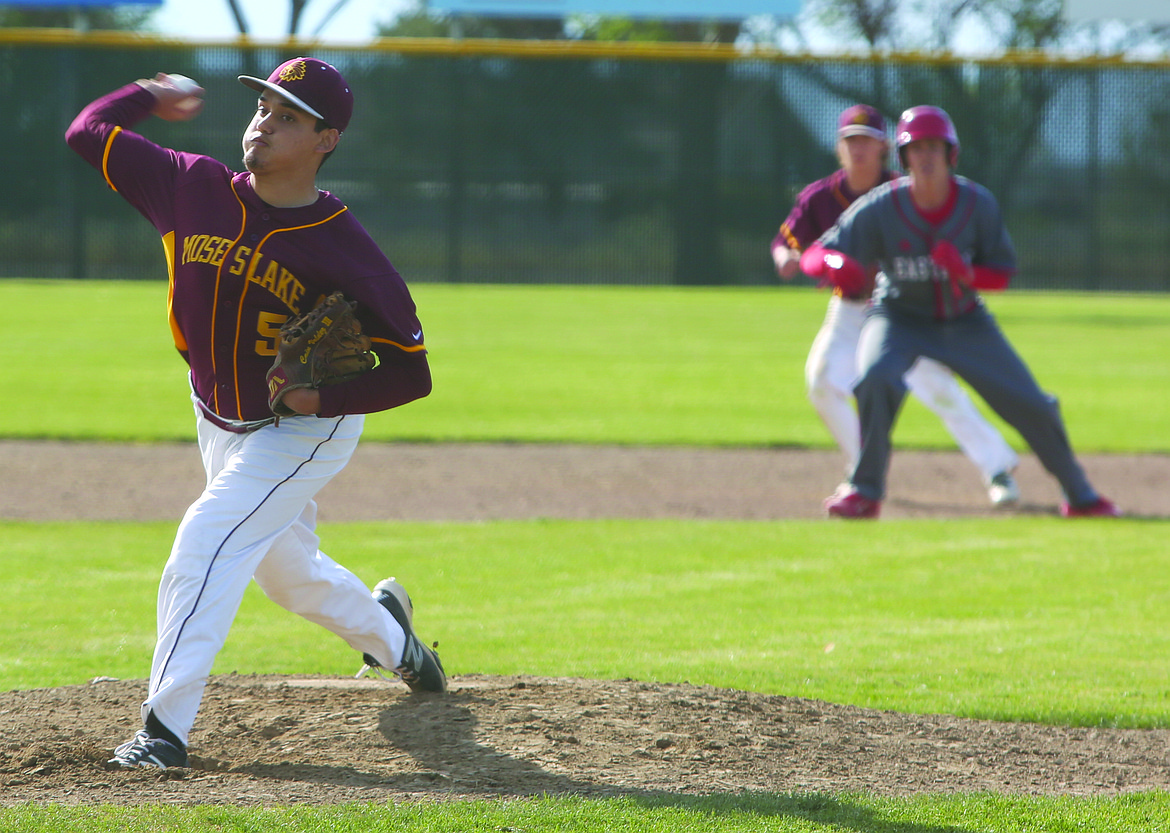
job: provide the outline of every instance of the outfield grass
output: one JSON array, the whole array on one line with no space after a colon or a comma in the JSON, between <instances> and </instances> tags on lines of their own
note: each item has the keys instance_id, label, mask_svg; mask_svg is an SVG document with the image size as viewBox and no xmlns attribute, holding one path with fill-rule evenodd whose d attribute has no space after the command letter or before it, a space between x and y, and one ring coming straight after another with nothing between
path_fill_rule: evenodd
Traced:
<instances>
[{"instance_id":1,"label":"outfield grass","mask_svg":"<svg viewBox=\"0 0 1170 833\"><path fill-rule=\"evenodd\" d=\"M831 440L804 397L803 364L824 313L827 294L806 288L714 289L600 287L528 287L424 284L413 288L426 330L435 387L431 397L367 420L366 440L583 442L591 443L830 447ZM0 347L0 362L20 401L0 413L0 436L130 440L189 440L193 433L184 366L171 345L162 283L0 281L0 303L23 312ZM1008 293L989 299L1006 333L1029 363L1042 386L1057 394L1077 451L1169 452L1170 399L1162 394L1170 384L1170 297ZM894 435L903 447L953 448L953 442L933 413L911 398ZM1008 441L1022 449L1018 436L1007 428Z\"/></svg>"},{"instance_id":2,"label":"outfield grass","mask_svg":"<svg viewBox=\"0 0 1170 833\"><path fill-rule=\"evenodd\" d=\"M1166 664L1170 602L1161 522L1016 517L984 521L891 521L862 525L805 522L543 521L470 524L348 524L323 527L324 545L369 583L395 572L417 597L419 631L440 643L451 672L514 673L686 681L907 711L1080 725L1163 727L1170 725ZM437 387L431 398L368 420L367 441L398 439L829 447L829 439L803 398L803 359L824 312L825 294L799 288L726 290L416 285ZM0 809L1 830L566 830L889 831L893 833L965 833L969 831L1148 831L1166 828L1170 803L1162 792L1108 799L966 795L888 799L851 795L746 794L597 801L571 798L308 808L133 807ZM192 439L182 362L170 346L161 284L0 281L0 300L21 312L0 349L14 404L0 412L0 436L151 441ZM144 677L153 643L153 599L175 524L0 523L5 555L5 603L0 608L0 689L55 686L98 676ZM1010 293L989 299L1002 325L1046 389L1058 394L1077 451L1167 452L1170 299L1163 297ZM352 674L355 657L342 643L277 609L251 590L215 671ZM895 435L902 446L952 447L937 419L910 401Z\"/></svg>"},{"instance_id":3,"label":"outfield grass","mask_svg":"<svg viewBox=\"0 0 1170 833\"><path fill-rule=\"evenodd\" d=\"M999 521L896 521L859 525L820 522L521 521L475 524L369 523L326 526L322 543L370 585L391 573L403 580L417 602L416 625L427 640L438 640L449 673L535 674L705 684L900 711L1081 726L1170 727L1166 657L1170 655L1170 585L1158 523L1019 518ZM0 620L0 688L23 688L82 683L95 676L143 677L153 643L155 587L174 524L4 523L0 527L11 561ZM274 606L252 586L214 670L218 673L353 673L361 662L343 643Z\"/></svg>"}]
</instances>

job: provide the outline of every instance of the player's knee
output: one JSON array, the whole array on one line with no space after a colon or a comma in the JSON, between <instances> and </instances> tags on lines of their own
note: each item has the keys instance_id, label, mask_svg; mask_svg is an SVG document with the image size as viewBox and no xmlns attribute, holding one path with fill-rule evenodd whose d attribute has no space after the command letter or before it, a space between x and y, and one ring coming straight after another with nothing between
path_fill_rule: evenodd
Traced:
<instances>
[{"instance_id":1,"label":"player's knee","mask_svg":"<svg viewBox=\"0 0 1170 833\"><path fill-rule=\"evenodd\" d=\"M907 388L904 378L904 372L890 364L879 362L863 370L853 389L855 394L861 390L875 390L882 389L895 390L904 394Z\"/></svg>"},{"instance_id":2,"label":"player's knee","mask_svg":"<svg viewBox=\"0 0 1170 833\"><path fill-rule=\"evenodd\" d=\"M277 570L262 563L252 577L268 599L282 608L299 614L302 608L307 607L304 594L295 588L295 583L291 582Z\"/></svg>"},{"instance_id":3,"label":"player's knee","mask_svg":"<svg viewBox=\"0 0 1170 833\"><path fill-rule=\"evenodd\" d=\"M827 367L823 365L815 368L807 368L806 373L806 392L809 399L814 403L829 401L852 396L851 388L838 383L828 371Z\"/></svg>"},{"instance_id":4,"label":"player's knee","mask_svg":"<svg viewBox=\"0 0 1170 833\"><path fill-rule=\"evenodd\" d=\"M852 408L853 394L851 390L845 390L835 385L822 385L817 387L810 387L807 391L808 399L818 413L822 414L831 413L845 406Z\"/></svg>"}]
</instances>

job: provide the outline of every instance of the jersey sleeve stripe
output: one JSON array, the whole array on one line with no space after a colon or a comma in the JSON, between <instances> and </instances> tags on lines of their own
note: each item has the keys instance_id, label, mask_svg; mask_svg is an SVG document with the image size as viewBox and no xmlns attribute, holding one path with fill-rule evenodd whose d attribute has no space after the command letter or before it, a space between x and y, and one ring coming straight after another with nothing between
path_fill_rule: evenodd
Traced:
<instances>
[{"instance_id":1,"label":"jersey sleeve stripe","mask_svg":"<svg viewBox=\"0 0 1170 833\"><path fill-rule=\"evenodd\" d=\"M114 138L122 132L121 126L114 127L106 141L102 158L102 174L107 184L113 191L118 192L118 190L110 178L108 170L108 161Z\"/></svg>"},{"instance_id":2,"label":"jersey sleeve stripe","mask_svg":"<svg viewBox=\"0 0 1170 833\"><path fill-rule=\"evenodd\" d=\"M786 223L783 223L779 229L779 233L783 238L788 248L801 252L803 248Z\"/></svg>"},{"instance_id":3,"label":"jersey sleeve stripe","mask_svg":"<svg viewBox=\"0 0 1170 833\"><path fill-rule=\"evenodd\" d=\"M175 274L174 239L174 230L164 235L162 239L165 252L168 271L168 286L167 309L169 323L175 345L180 352L187 353L188 347L185 337L180 328L174 312Z\"/></svg>"},{"instance_id":4,"label":"jersey sleeve stripe","mask_svg":"<svg viewBox=\"0 0 1170 833\"><path fill-rule=\"evenodd\" d=\"M404 345L389 339L372 337L371 341L392 346L404 352L408 353L425 352L426 350L425 345Z\"/></svg>"}]
</instances>

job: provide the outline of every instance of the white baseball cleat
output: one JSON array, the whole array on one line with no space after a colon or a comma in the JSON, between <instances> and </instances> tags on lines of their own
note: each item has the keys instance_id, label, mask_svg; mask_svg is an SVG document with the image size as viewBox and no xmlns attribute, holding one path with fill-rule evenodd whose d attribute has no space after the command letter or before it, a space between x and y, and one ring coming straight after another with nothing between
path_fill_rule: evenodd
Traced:
<instances>
[{"instance_id":1,"label":"white baseball cleat","mask_svg":"<svg viewBox=\"0 0 1170 833\"><path fill-rule=\"evenodd\" d=\"M1008 471L1003 471L994 476L989 482L988 494L991 504L996 507L1006 507L1013 506L1019 503L1021 497L1019 487L1012 474Z\"/></svg>"}]
</instances>

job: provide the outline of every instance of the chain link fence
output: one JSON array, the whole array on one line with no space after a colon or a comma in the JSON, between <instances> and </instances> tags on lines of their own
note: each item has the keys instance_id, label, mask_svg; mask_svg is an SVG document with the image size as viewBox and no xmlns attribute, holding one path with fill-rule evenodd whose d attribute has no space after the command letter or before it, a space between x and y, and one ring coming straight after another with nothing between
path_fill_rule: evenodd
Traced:
<instances>
[{"instance_id":1,"label":"chain link fence","mask_svg":"<svg viewBox=\"0 0 1170 833\"><path fill-rule=\"evenodd\" d=\"M241 73L264 75L286 58L308 53L337 65L356 93L355 117L338 151L322 170L319 184L345 200L409 281L511 283L758 285L775 282L768 246L801 186L835 169L834 132L839 110L859 100L879 107L893 124L904 107L927 102L951 113L962 143L960 172L988 186L1000 200L1020 256L1019 288L1163 292L1170 288L1170 82L1167 65L1108 61L1048 62L1027 58L979 61L911 56L853 59L741 52L730 46L545 42L383 40L363 48L296 44L196 44L100 33L77 35L0 29L0 104L9 119L11 137L4 173L11 197L0 205L0 277L166 279L160 244L152 228L64 145L63 132L81 106L116 87L162 70L190 75L207 88L205 112L195 121L178 125L151 119L136 128L162 145L209 154L239 170L241 137L254 105L254 94L235 80Z\"/></svg>"}]
</instances>

